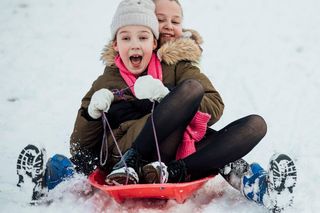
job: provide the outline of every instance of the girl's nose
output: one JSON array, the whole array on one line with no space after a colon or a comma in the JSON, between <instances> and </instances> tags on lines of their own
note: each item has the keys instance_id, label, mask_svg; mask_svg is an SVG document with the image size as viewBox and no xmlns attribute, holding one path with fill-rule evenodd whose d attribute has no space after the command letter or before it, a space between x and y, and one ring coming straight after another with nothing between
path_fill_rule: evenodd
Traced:
<instances>
[{"instance_id":1,"label":"girl's nose","mask_svg":"<svg viewBox=\"0 0 320 213\"><path fill-rule=\"evenodd\" d=\"M173 29L173 25L172 25L171 21L166 21L164 26L166 30L167 29L172 30Z\"/></svg>"},{"instance_id":2,"label":"girl's nose","mask_svg":"<svg viewBox=\"0 0 320 213\"><path fill-rule=\"evenodd\" d=\"M131 49L140 49L140 45L138 41L134 40L132 40L131 45Z\"/></svg>"}]
</instances>

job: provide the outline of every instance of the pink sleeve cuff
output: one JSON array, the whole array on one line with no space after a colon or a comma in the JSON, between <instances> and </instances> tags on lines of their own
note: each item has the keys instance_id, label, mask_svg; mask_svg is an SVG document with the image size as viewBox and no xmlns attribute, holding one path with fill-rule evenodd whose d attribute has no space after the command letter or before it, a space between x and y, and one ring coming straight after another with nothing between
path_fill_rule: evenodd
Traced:
<instances>
[{"instance_id":1,"label":"pink sleeve cuff","mask_svg":"<svg viewBox=\"0 0 320 213\"><path fill-rule=\"evenodd\" d=\"M185 132L184 133L182 142L177 150L176 159L180 159L184 158L188 156L196 151L195 146L195 142L197 142L201 140L204 136L206 132L207 128L207 124L211 117L211 115L207 113L205 113L198 111L193 118L187 127Z\"/></svg>"}]
</instances>

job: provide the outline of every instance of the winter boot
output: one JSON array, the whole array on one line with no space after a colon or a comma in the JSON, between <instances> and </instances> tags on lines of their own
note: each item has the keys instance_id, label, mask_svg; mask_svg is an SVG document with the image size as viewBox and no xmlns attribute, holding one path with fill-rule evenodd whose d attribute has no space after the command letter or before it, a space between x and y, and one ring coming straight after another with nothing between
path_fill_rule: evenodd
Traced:
<instances>
[{"instance_id":1,"label":"winter boot","mask_svg":"<svg viewBox=\"0 0 320 213\"><path fill-rule=\"evenodd\" d=\"M245 160L241 159L240 159L226 165L221 169L219 171L220 173L229 184L236 189L240 191L241 189L241 181L244 174L247 173L248 169L249 169L249 165Z\"/></svg>"},{"instance_id":2,"label":"winter boot","mask_svg":"<svg viewBox=\"0 0 320 213\"><path fill-rule=\"evenodd\" d=\"M46 165L45 178L45 184L48 188L50 190L57 186L58 184L67 179L73 176L73 175L75 171L74 167L71 161L66 157L62 155L58 154L57 154L48 160L48 161Z\"/></svg>"},{"instance_id":3,"label":"winter boot","mask_svg":"<svg viewBox=\"0 0 320 213\"><path fill-rule=\"evenodd\" d=\"M279 212L288 207L292 205L294 197L293 190L296 184L297 178L297 173L295 165L292 159L288 156L284 154L276 154L272 156L272 157L269 163L268 178L268 188L269 198L270 202L268 208L275 212Z\"/></svg>"},{"instance_id":4,"label":"winter boot","mask_svg":"<svg viewBox=\"0 0 320 213\"><path fill-rule=\"evenodd\" d=\"M268 172L262 169L260 165L256 163L251 164L247 173L243 176L242 180L241 191L247 199L254 201L267 207L270 211L275 212L279 212L283 210L288 206L292 205L293 199L293 189L296 184L297 176L296 169L294 163L291 158L286 155L282 154L275 154L271 159L269 163L269 168Z\"/></svg>"},{"instance_id":5,"label":"winter boot","mask_svg":"<svg viewBox=\"0 0 320 213\"><path fill-rule=\"evenodd\" d=\"M125 153L120 161L112 168L112 172L106 177L106 183L109 185L118 185L137 184L139 181L139 177L141 162L141 157L139 153L133 148L129 148Z\"/></svg>"},{"instance_id":6,"label":"winter boot","mask_svg":"<svg viewBox=\"0 0 320 213\"><path fill-rule=\"evenodd\" d=\"M170 162L166 167L164 163L160 163L162 164L162 171L160 168L159 162L154 162L146 165L142 168L142 172L144 179L145 183L160 183L160 181L162 177L162 181L161 183L168 183L166 182L172 183L176 183L188 181L186 166L183 160L177 160ZM162 172L162 176L160 179L161 170Z\"/></svg>"},{"instance_id":7,"label":"winter boot","mask_svg":"<svg viewBox=\"0 0 320 213\"><path fill-rule=\"evenodd\" d=\"M251 164L250 164L248 172L242 177L242 180L241 191L246 198L248 199L256 202L263 205L265 204L268 197L267 189L268 185L268 180L267 173L259 164L255 163Z\"/></svg>"},{"instance_id":8,"label":"winter boot","mask_svg":"<svg viewBox=\"0 0 320 213\"><path fill-rule=\"evenodd\" d=\"M189 177L187 174L187 170L185 162L182 160L175 160L177 161L173 161L168 164L168 174L169 174L168 178L168 182L173 183L177 183L189 181Z\"/></svg>"},{"instance_id":9,"label":"winter boot","mask_svg":"<svg viewBox=\"0 0 320 213\"><path fill-rule=\"evenodd\" d=\"M167 167L164 163L157 161L150 163L142 167L142 171L143 181L146 183L164 183L168 182L168 175Z\"/></svg>"},{"instance_id":10,"label":"winter boot","mask_svg":"<svg viewBox=\"0 0 320 213\"><path fill-rule=\"evenodd\" d=\"M44 196L46 194L44 178L45 170L46 152L44 148L39 148L33 145L27 145L20 153L17 160L17 172L19 179L17 186L20 187L23 182L24 184L24 178L27 177L31 178L33 184L35 184L34 189L33 187L32 199L31 203L36 204L38 200Z\"/></svg>"}]
</instances>

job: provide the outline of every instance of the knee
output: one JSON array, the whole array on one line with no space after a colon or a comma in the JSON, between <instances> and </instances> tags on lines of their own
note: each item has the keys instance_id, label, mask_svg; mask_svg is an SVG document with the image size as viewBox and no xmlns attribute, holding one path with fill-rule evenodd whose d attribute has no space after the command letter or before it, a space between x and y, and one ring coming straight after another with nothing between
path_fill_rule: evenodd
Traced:
<instances>
[{"instance_id":1,"label":"knee","mask_svg":"<svg viewBox=\"0 0 320 213\"><path fill-rule=\"evenodd\" d=\"M201 96L201 98L203 97L204 93L204 89L200 82L194 79L187 79L181 83L181 88L190 98L190 96L194 96L198 97Z\"/></svg>"},{"instance_id":2,"label":"knee","mask_svg":"<svg viewBox=\"0 0 320 213\"><path fill-rule=\"evenodd\" d=\"M250 126L254 131L257 136L261 137L261 138L265 136L267 132L267 126L266 122L263 117L259 116L261 115L257 115L253 114L255 115L249 115L248 117L248 121Z\"/></svg>"}]
</instances>

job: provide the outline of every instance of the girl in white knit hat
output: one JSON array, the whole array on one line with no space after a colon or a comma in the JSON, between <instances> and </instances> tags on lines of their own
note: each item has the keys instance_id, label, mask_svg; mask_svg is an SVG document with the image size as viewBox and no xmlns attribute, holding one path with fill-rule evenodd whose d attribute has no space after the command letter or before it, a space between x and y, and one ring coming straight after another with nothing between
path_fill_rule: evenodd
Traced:
<instances>
[{"instance_id":1,"label":"girl in white knit hat","mask_svg":"<svg viewBox=\"0 0 320 213\"><path fill-rule=\"evenodd\" d=\"M140 49L135 45L134 57L130 56L131 45L136 43L127 42L134 39L134 33L136 29L149 27L157 39L157 33L150 21L143 20L140 24L135 20L135 16L130 14L134 9L129 10L126 4L120 5L114 17L111 32L115 37L112 48L120 54L115 57L115 64L120 69L120 73L135 97L139 99L149 99L161 102L155 109L152 116L148 115L141 118L144 122L137 121L134 128L140 126L138 133L129 139L133 140L132 146L124 154L123 161L119 161L112 169L106 180L110 184L123 184L144 182L182 182L199 178L212 174L221 168L224 175L238 189L249 199L272 208L283 208L276 205L275 200L270 199L270 195L293 188L294 184L288 187L282 186L276 190L266 172L257 164L248 165L244 160L233 161L239 159L249 152L262 138L266 132L266 126L264 121L260 116L252 115L238 120L219 131L206 128L217 121L221 116L223 105L220 95L214 89L210 81L200 72L198 68L188 61L177 61L171 65L170 60L165 60L167 55L177 53L177 49L168 51L168 45L176 46L176 41L183 37L182 26L182 10L177 1L161 0L156 0L157 7L156 13L160 26L160 42L162 46L158 52L158 56L164 60L161 67L162 71L157 70L158 75L152 74L149 64L147 73L145 73L149 59L155 54L150 52L156 48L156 40L145 45L141 43ZM285 160L287 167L295 168L292 161L287 155L277 155L269 162L273 165ZM163 162L168 163L168 167L161 162L146 163L154 160L157 148L156 144L158 144ZM161 71L164 76L175 74L176 78L168 80L159 78ZM129 81L122 70L135 75ZM165 86L176 86L171 92ZM196 140L200 142L197 151L195 145ZM168 63L175 68L167 70ZM93 103L91 102L88 107L90 116L90 110ZM177 157L178 161L172 161L173 156ZM177 54L184 56L188 51ZM260 187L254 187L258 180ZM293 173L289 180L296 178ZM116 60L122 60L122 64ZM183 69L179 69L183 63ZM154 78L149 78L150 74ZM231 172L227 171L231 167ZM211 162L208 166L207 162Z\"/></svg>"},{"instance_id":2,"label":"girl in white knit hat","mask_svg":"<svg viewBox=\"0 0 320 213\"><path fill-rule=\"evenodd\" d=\"M218 132L208 128L220 119L224 108L223 102L219 94L210 81L193 63L199 59L201 52L198 43L191 39L178 39L169 32L160 34L160 42L162 46L157 50L159 35L159 25L154 3L150 0L122 0L119 5L112 20L111 29L111 42L106 48L102 57L107 65L104 72L94 83L83 99L79 110L70 142L71 146L72 161L77 171L88 175L97 167L107 172L106 182L111 185L162 182L185 182L217 173L222 168L229 163L241 158L246 154L262 139L266 132L266 123L260 116L253 115L237 120ZM244 195L262 204L262 199L266 200L265 191L271 189L267 183L266 171L255 166L248 175L242 185L251 190L254 183L258 180L263 185L257 194ZM286 168L294 165L290 158L286 158ZM277 164L278 156L272 162ZM170 39L171 35L176 39ZM283 190L283 184L279 188Z\"/></svg>"}]
</instances>

